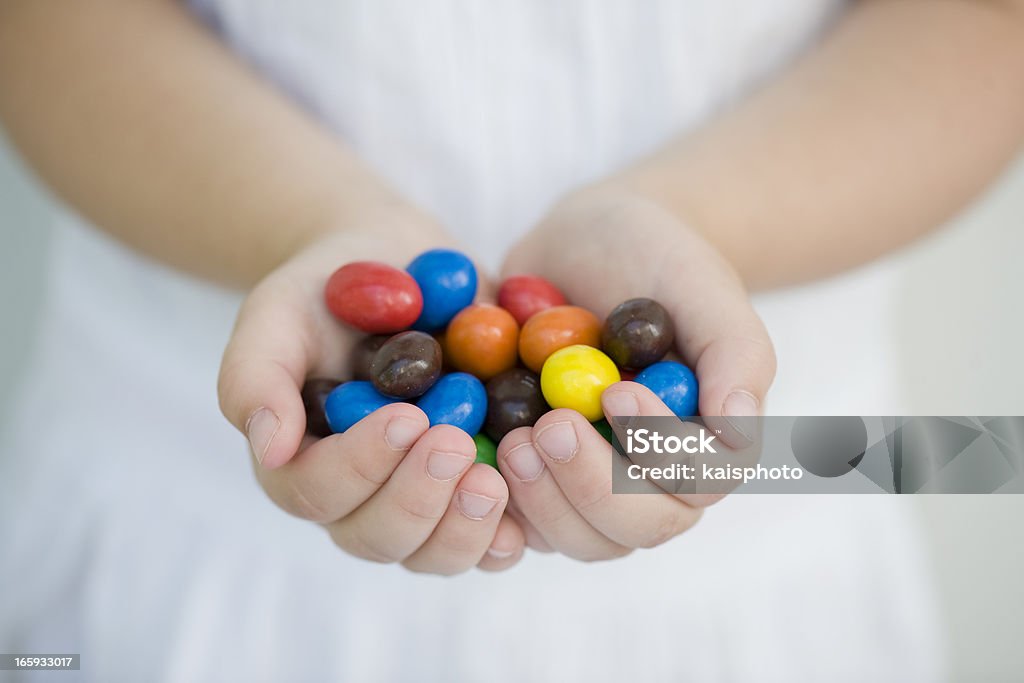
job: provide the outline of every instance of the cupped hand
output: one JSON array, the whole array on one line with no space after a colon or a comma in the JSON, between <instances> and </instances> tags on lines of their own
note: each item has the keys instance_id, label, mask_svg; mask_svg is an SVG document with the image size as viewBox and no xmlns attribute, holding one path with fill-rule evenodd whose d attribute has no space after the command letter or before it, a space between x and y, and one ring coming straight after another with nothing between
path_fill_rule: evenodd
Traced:
<instances>
[{"instance_id":1,"label":"cupped hand","mask_svg":"<svg viewBox=\"0 0 1024 683\"><path fill-rule=\"evenodd\" d=\"M555 207L545 220L512 249L503 269L503 276L525 273L540 275L554 282L572 302L604 317L623 300L643 296L659 301L673 317L677 350L699 379L699 411L729 448L749 448L757 436L750 433L751 417L758 415L776 370L773 347L737 273L703 237L656 204L628 193L598 188L577 192ZM635 548L656 546L690 528L699 518L701 509L719 499L721 494L668 494L651 486L650 494L612 494L611 447L581 414L563 409L549 412L532 428L524 427L509 433L498 446L498 462L512 495L511 507L533 546L586 560L609 559L623 555ZM620 382L605 390L602 400L606 415L617 417L671 415L669 410L650 390L634 382Z\"/></svg>"},{"instance_id":2,"label":"cupped hand","mask_svg":"<svg viewBox=\"0 0 1024 683\"><path fill-rule=\"evenodd\" d=\"M474 464L476 450L473 440L461 430L443 425L429 427L427 417L414 405L398 403L381 408L342 434L316 439L307 435L305 412L299 391L309 377L347 378L349 351L362 334L340 324L330 315L323 301L323 288L330 274L343 263L372 259L401 267L423 250L449 244L449 239L430 222L404 216L375 216L371 227L328 234L303 249L258 284L244 301L221 365L218 390L222 413L249 439L257 478L269 496L287 512L324 525L336 544L351 555L378 562L399 562L413 571L452 575L475 566L493 570L508 568L521 558L524 546L523 531L504 511L509 495L504 479L488 465Z\"/></svg>"}]
</instances>

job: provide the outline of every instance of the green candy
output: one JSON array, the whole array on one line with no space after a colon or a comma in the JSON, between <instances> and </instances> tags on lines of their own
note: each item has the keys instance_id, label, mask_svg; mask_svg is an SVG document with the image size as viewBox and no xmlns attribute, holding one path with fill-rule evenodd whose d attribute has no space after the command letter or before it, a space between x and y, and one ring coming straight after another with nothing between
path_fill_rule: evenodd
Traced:
<instances>
[{"instance_id":1,"label":"green candy","mask_svg":"<svg viewBox=\"0 0 1024 683\"><path fill-rule=\"evenodd\" d=\"M497 469L496 451L497 447L494 441L485 434L481 432L473 437L476 444L477 453L475 462L487 464Z\"/></svg>"},{"instance_id":2,"label":"green candy","mask_svg":"<svg viewBox=\"0 0 1024 683\"><path fill-rule=\"evenodd\" d=\"M612 443L613 435L613 431L611 426L607 420L603 419L593 423L594 428L610 443Z\"/></svg>"}]
</instances>

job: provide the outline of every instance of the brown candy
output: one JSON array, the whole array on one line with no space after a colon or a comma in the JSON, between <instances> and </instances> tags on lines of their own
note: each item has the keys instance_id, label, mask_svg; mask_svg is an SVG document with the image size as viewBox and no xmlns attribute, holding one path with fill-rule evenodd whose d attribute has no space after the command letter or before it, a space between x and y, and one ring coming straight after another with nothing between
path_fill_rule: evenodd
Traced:
<instances>
[{"instance_id":1,"label":"brown candy","mask_svg":"<svg viewBox=\"0 0 1024 683\"><path fill-rule=\"evenodd\" d=\"M640 370L662 359L671 348L674 341L674 330L671 318L663 306L650 298L637 298L623 302L612 311L606 320L602 333L602 349L619 367L631 370Z\"/></svg>"},{"instance_id":2,"label":"brown candy","mask_svg":"<svg viewBox=\"0 0 1024 683\"><path fill-rule=\"evenodd\" d=\"M306 430L309 434L322 438L332 434L325 415L325 402L328 394L341 383L337 380L324 378L310 378L305 383L301 391L301 396L306 412Z\"/></svg>"},{"instance_id":3,"label":"brown candy","mask_svg":"<svg viewBox=\"0 0 1024 683\"><path fill-rule=\"evenodd\" d=\"M500 441L509 431L524 426L533 426L539 418L550 410L541 393L540 379L537 374L525 369L517 368L507 371L491 379L486 385L488 410L483 430L496 441Z\"/></svg>"},{"instance_id":4,"label":"brown candy","mask_svg":"<svg viewBox=\"0 0 1024 683\"><path fill-rule=\"evenodd\" d=\"M351 349L349 363L352 379L360 381L370 381L372 373L371 366L378 349L391 337L387 335L371 335L363 338Z\"/></svg>"},{"instance_id":5,"label":"brown candy","mask_svg":"<svg viewBox=\"0 0 1024 683\"><path fill-rule=\"evenodd\" d=\"M436 382L441 373L442 363L441 347L435 338L423 332L415 331L408 331L397 334L386 341L375 354L371 367L371 380L375 388L383 395L394 398L409 399L422 395Z\"/></svg>"}]
</instances>

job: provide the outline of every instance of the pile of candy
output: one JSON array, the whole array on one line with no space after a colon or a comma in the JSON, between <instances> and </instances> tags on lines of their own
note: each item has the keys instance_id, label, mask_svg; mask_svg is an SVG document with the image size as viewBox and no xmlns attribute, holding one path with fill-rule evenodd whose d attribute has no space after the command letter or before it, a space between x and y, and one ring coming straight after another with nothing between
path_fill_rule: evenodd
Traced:
<instances>
[{"instance_id":1,"label":"pile of candy","mask_svg":"<svg viewBox=\"0 0 1024 683\"><path fill-rule=\"evenodd\" d=\"M398 401L412 402L425 412L431 425L448 424L465 430L477 443L479 461L495 465L496 443L515 427L531 426L553 407L577 410L610 440L611 432L600 405L603 390L624 378L647 386L682 418L696 414L698 394L696 379L690 369L678 362L663 360L674 342L673 322L664 307L649 298L631 299L617 306L603 323L591 312L570 304L554 285L540 277L525 275L510 277L499 288L498 305L475 303L478 276L470 259L458 252L439 248L419 255L404 271L377 262L354 262L341 267L330 277L325 289L326 306L340 321L369 334L354 347L350 361L352 381L310 379L303 389L309 433L320 436L343 432L376 409Z\"/></svg>"}]
</instances>

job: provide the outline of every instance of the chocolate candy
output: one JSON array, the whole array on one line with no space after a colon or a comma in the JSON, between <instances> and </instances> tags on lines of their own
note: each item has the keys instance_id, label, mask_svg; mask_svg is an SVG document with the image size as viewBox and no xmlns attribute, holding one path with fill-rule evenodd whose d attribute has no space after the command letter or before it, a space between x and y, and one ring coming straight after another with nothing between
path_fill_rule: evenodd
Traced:
<instances>
[{"instance_id":1,"label":"chocolate candy","mask_svg":"<svg viewBox=\"0 0 1024 683\"><path fill-rule=\"evenodd\" d=\"M361 330L371 333L391 333L406 329L420 316L423 306L423 299L417 282L407 273L382 263L370 262L354 262L341 267L330 276L325 287L325 302L329 310L339 319Z\"/></svg>"},{"instance_id":2,"label":"chocolate candy","mask_svg":"<svg viewBox=\"0 0 1024 683\"><path fill-rule=\"evenodd\" d=\"M552 408L567 408L575 410L592 422L602 419L601 395L606 388L620 380L619 372L613 361L598 349L583 345L573 345L556 351L545 361L541 374L541 386L544 398Z\"/></svg>"},{"instance_id":3,"label":"chocolate candy","mask_svg":"<svg viewBox=\"0 0 1024 683\"><path fill-rule=\"evenodd\" d=\"M686 365L673 361L662 361L649 366L637 375L634 381L647 387L660 398L673 413L680 417L690 417L697 414L699 397L697 380L694 374Z\"/></svg>"},{"instance_id":4,"label":"chocolate candy","mask_svg":"<svg viewBox=\"0 0 1024 683\"><path fill-rule=\"evenodd\" d=\"M371 383L363 381L351 381L340 385L330 392L325 401L325 415L331 430L336 433L344 432L360 420L379 408L397 401L384 396L377 392Z\"/></svg>"},{"instance_id":5,"label":"chocolate candy","mask_svg":"<svg viewBox=\"0 0 1024 683\"><path fill-rule=\"evenodd\" d=\"M519 339L519 354L524 364L535 372L540 372L547 358L557 350L576 344L581 344L596 347L600 345L601 323L590 311L576 306L557 306L535 313L522 328Z\"/></svg>"},{"instance_id":6,"label":"chocolate candy","mask_svg":"<svg viewBox=\"0 0 1024 683\"><path fill-rule=\"evenodd\" d=\"M473 302L477 287L477 274L473 263L464 255L456 251L445 249L436 249L423 253L410 263L407 270L422 291L423 305L421 313L412 325L414 329L425 331L435 331L444 327L461 310Z\"/></svg>"},{"instance_id":7,"label":"chocolate candy","mask_svg":"<svg viewBox=\"0 0 1024 683\"><path fill-rule=\"evenodd\" d=\"M660 304L649 298L636 298L624 302L615 308L608 317L605 322L602 334L602 348L620 367L632 370L642 369L662 359L672 346L674 339L673 323L667 311Z\"/></svg>"},{"instance_id":8,"label":"chocolate candy","mask_svg":"<svg viewBox=\"0 0 1024 683\"><path fill-rule=\"evenodd\" d=\"M479 433L473 437L477 448L477 452L475 462L486 464L498 469L496 452L497 448L496 444L485 433Z\"/></svg>"},{"instance_id":9,"label":"chocolate candy","mask_svg":"<svg viewBox=\"0 0 1024 683\"><path fill-rule=\"evenodd\" d=\"M306 412L306 430L309 434L322 438L330 435L332 431L327 421L325 410L325 403L329 393L341 383L337 380L322 378L311 378L306 381L301 390L301 396Z\"/></svg>"},{"instance_id":10,"label":"chocolate candy","mask_svg":"<svg viewBox=\"0 0 1024 683\"><path fill-rule=\"evenodd\" d=\"M509 311L519 325L524 325L529 318L541 311L555 306L564 305L568 302L561 291L547 280L539 276L525 275L518 275L506 278L498 290L498 305Z\"/></svg>"},{"instance_id":11,"label":"chocolate candy","mask_svg":"<svg viewBox=\"0 0 1024 683\"><path fill-rule=\"evenodd\" d=\"M372 376L372 362L378 350L391 336L385 335L372 335L363 338L354 345L350 353L350 368L353 380L370 381Z\"/></svg>"},{"instance_id":12,"label":"chocolate candy","mask_svg":"<svg viewBox=\"0 0 1024 683\"><path fill-rule=\"evenodd\" d=\"M476 378L466 373L456 372L441 377L417 402L418 407L427 415L430 425L446 424L456 426L471 435L479 434L487 411L487 398L483 384Z\"/></svg>"},{"instance_id":13,"label":"chocolate candy","mask_svg":"<svg viewBox=\"0 0 1024 683\"><path fill-rule=\"evenodd\" d=\"M444 348L447 361L457 370L468 372L485 381L515 366L517 361L518 326L510 313L503 309L490 304L474 304L462 310L451 321L445 334Z\"/></svg>"},{"instance_id":14,"label":"chocolate candy","mask_svg":"<svg viewBox=\"0 0 1024 683\"><path fill-rule=\"evenodd\" d=\"M538 375L526 369L515 368L496 376L486 384L488 407L484 429L488 436L499 442L509 431L524 426L533 426L539 418L549 410L542 393Z\"/></svg>"},{"instance_id":15,"label":"chocolate candy","mask_svg":"<svg viewBox=\"0 0 1024 683\"><path fill-rule=\"evenodd\" d=\"M401 399L410 399L424 394L437 380L441 373L442 357L440 345L431 335L416 331L406 331L393 336L382 345L375 355L371 365L371 374L373 386L382 394L389 397Z\"/></svg>"}]
</instances>

